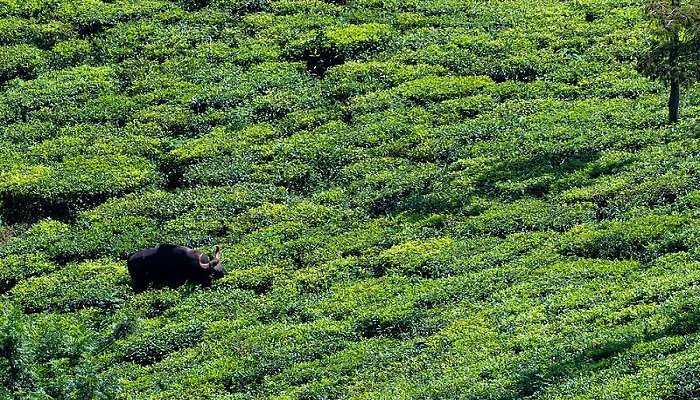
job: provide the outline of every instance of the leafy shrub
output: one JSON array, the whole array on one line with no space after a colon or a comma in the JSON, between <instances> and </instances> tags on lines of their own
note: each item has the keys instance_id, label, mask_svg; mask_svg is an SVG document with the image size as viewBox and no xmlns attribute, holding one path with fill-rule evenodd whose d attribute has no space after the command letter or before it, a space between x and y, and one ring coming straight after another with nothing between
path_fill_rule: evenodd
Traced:
<instances>
[{"instance_id":1,"label":"leafy shrub","mask_svg":"<svg viewBox=\"0 0 700 400\"><path fill-rule=\"evenodd\" d=\"M343 99L391 87L404 82L431 75L437 75L446 71L441 66L427 65L404 65L396 63L371 61L364 62L351 61L330 68L324 78L324 82L336 97Z\"/></svg>"},{"instance_id":2,"label":"leafy shrub","mask_svg":"<svg viewBox=\"0 0 700 400\"><path fill-rule=\"evenodd\" d=\"M432 240L403 243L392 247L384 252L380 253L377 261L381 269L386 271L389 274L397 273L407 275L416 275L434 278L450 273L450 264L449 255L453 246L451 238L437 238Z\"/></svg>"},{"instance_id":3,"label":"leafy shrub","mask_svg":"<svg viewBox=\"0 0 700 400\"><path fill-rule=\"evenodd\" d=\"M17 213L22 217L30 215L61 215L74 212L81 207L112 196L130 192L157 183L160 179L153 165L145 159L138 157L127 157L120 154L110 156L70 157L52 165L27 165L17 164L0 175L0 192L4 200L5 208ZM27 207L24 211L20 207Z\"/></svg>"},{"instance_id":4,"label":"leafy shrub","mask_svg":"<svg viewBox=\"0 0 700 400\"><path fill-rule=\"evenodd\" d=\"M595 216L595 207L589 203L580 203L569 206L561 206L551 210L543 201L529 199L514 202L506 205L496 205L477 216L472 217L457 225L462 232L467 235L487 234L497 236L503 236L518 232L553 230L560 231L566 231L576 226L593 220Z\"/></svg>"},{"instance_id":5,"label":"leafy shrub","mask_svg":"<svg viewBox=\"0 0 700 400\"><path fill-rule=\"evenodd\" d=\"M19 283L8 292L10 298L18 304L27 312L54 311L73 311L86 308L109 308L122 303L127 289L124 283L127 271L121 263L98 261L92 261L68 266L46 275L25 280Z\"/></svg>"},{"instance_id":6,"label":"leafy shrub","mask_svg":"<svg viewBox=\"0 0 700 400\"><path fill-rule=\"evenodd\" d=\"M188 347L192 346L199 342L203 334L203 327L197 323L171 324L160 329L153 327L140 335L131 335L126 342L122 344L124 354L123 356L125 360L134 362L138 364L147 365L161 360L170 353ZM117 342L117 347L121 344Z\"/></svg>"},{"instance_id":7,"label":"leafy shrub","mask_svg":"<svg viewBox=\"0 0 700 400\"><path fill-rule=\"evenodd\" d=\"M648 260L669 252L681 251L687 248L689 244L686 239L688 234L687 227L687 219L680 216L648 216L631 219L627 221L605 223L594 227L585 225L572 229L564 239L563 248L564 252L585 257L617 259L635 259Z\"/></svg>"},{"instance_id":8,"label":"leafy shrub","mask_svg":"<svg viewBox=\"0 0 700 400\"><path fill-rule=\"evenodd\" d=\"M70 37L71 30L69 25L53 20L43 23L36 23L26 18L12 16L0 19L0 44L7 45L33 44L40 49L48 50L57 42L65 40Z\"/></svg>"},{"instance_id":9,"label":"leafy shrub","mask_svg":"<svg viewBox=\"0 0 700 400\"><path fill-rule=\"evenodd\" d=\"M424 78L411 81L398 86L397 91L399 95L406 97L415 101L434 101L474 94L478 90L482 89L492 83L490 79L483 77L443 77L429 76Z\"/></svg>"},{"instance_id":10,"label":"leafy shrub","mask_svg":"<svg viewBox=\"0 0 700 400\"><path fill-rule=\"evenodd\" d=\"M51 50L53 54L54 64L58 67L64 68L76 66L91 61L93 47L90 41L83 39L73 39L71 40L63 41L55 44Z\"/></svg>"},{"instance_id":11,"label":"leafy shrub","mask_svg":"<svg viewBox=\"0 0 700 400\"><path fill-rule=\"evenodd\" d=\"M95 0L84 2L75 2L71 1L60 4L54 12L54 16L59 20L63 22L70 23L81 35L85 36L96 33L114 24L121 13L115 5Z\"/></svg>"},{"instance_id":12,"label":"leafy shrub","mask_svg":"<svg viewBox=\"0 0 700 400\"><path fill-rule=\"evenodd\" d=\"M347 59L383 50L389 45L389 40L393 33L389 25L376 23L330 27L320 31L312 31L294 40L289 47L288 57L292 59L306 62L306 67L309 72L315 75L322 76L331 67L342 63Z\"/></svg>"},{"instance_id":13,"label":"leafy shrub","mask_svg":"<svg viewBox=\"0 0 700 400\"><path fill-rule=\"evenodd\" d=\"M0 367L2 371L2 387L0 391L1 394L8 397L16 390L31 385L31 375L29 369L29 361L26 356L24 346L25 328L22 322L22 315L20 311L9 304L3 303L0 316L0 359Z\"/></svg>"},{"instance_id":14,"label":"leafy shrub","mask_svg":"<svg viewBox=\"0 0 700 400\"><path fill-rule=\"evenodd\" d=\"M80 156L105 157L112 155L136 156L154 158L160 153L161 141L155 138L145 137L141 135L132 135L118 130L109 126L81 124L72 126L67 126L60 130L56 137L37 144L28 149L28 155L32 158L49 163L75 158Z\"/></svg>"},{"instance_id":15,"label":"leafy shrub","mask_svg":"<svg viewBox=\"0 0 700 400\"><path fill-rule=\"evenodd\" d=\"M71 69L44 73L35 80L23 81L13 81L5 94L4 99L17 113L18 118L26 118L29 113L35 112L44 107L59 108L82 104L88 100L104 94L114 93L116 86L112 68L106 67L96 67L80 66ZM67 97L66 93L71 93Z\"/></svg>"},{"instance_id":16,"label":"leafy shrub","mask_svg":"<svg viewBox=\"0 0 700 400\"><path fill-rule=\"evenodd\" d=\"M30 253L21 255L7 257L0 265L0 292L6 292L19 282L28 278L52 272L59 267L45 259L41 253Z\"/></svg>"},{"instance_id":17,"label":"leafy shrub","mask_svg":"<svg viewBox=\"0 0 700 400\"><path fill-rule=\"evenodd\" d=\"M11 79L16 78L28 79L33 77L46 66L46 54L41 50L35 47L28 45L17 45L13 46L4 46L1 52L0 65L2 65L2 69L0 69L0 82L5 82Z\"/></svg>"},{"instance_id":18,"label":"leafy shrub","mask_svg":"<svg viewBox=\"0 0 700 400\"><path fill-rule=\"evenodd\" d=\"M243 15L253 13L265 11L269 11L272 2L268 0L246 0L226 1L214 0L211 5L213 7L230 13Z\"/></svg>"},{"instance_id":19,"label":"leafy shrub","mask_svg":"<svg viewBox=\"0 0 700 400\"><path fill-rule=\"evenodd\" d=\"M86 321L91 316L79 314L51 314L38 316L34 319L24 318L13 308L5 303L0 320L0 345L3 351L0 357L0 365L3 369L3 383L0 393L15 398L30 398L40 396L63 397L87 397L104 398L116 395L116 383L109 379L99 379L95 376L94 361L87 356L95 349L96 341L95 333L87 328Z\"/></svg>"},{"instance_id":20,"label":"leafy shrub","mask_svg":"<svg viewBox=\"0 0 700 400\"><path fill-rule=\"evenodd\" d=\"M699 282L698 175L700 91L691 86L684 95L685 119L671 128L664 126L664 90L637 73L632 65L649 33L637 3L608 0L561 2L426 0L275 0L0 1L0 257L0 398L263 399L379 398L482 399L627 398L632 399L689 398L697 394ZM132 294L124 260L132 251L168 241L208 251L220 243L227 275L206 289L194 285Z\"/></svg>"},{"instance_id":21,"label":"leafy shrub","mask_svg":"<svg viewBox=\"0 0 700 400\"><path fill-rule=\"evenodd\" d=\"M436 177L438 172L435 166L427 163L413 165L400 159L385 158L381 160L373 160L369 162L359 162L345 167L341 173L340 177L349 181L354 181L350 188L358 204L364 207L368 207L372 212L377 214L389 212L395 210L400 202L414 195L420 194L428 189L432 180Z\"/></svg>"}]
</instances>

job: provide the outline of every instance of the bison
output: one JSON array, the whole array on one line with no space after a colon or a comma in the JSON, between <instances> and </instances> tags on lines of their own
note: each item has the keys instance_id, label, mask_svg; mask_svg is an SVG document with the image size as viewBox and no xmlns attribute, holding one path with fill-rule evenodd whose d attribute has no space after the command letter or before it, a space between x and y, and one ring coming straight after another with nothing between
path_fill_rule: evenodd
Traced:
<instances>
[{"instance_id":1,"label":"bison","mask_svg":"<svg viewBox=\"0 0 700 400\"><path fill-rule=\"evenodd\" d=\"M127 263L129 273L131 277L134 291L138 293L147 289L151 284L155 287L167 286L173 288L180 286L189 281L206 287L211 285L212 278L219 278L225 274L221 264L221 252L219 246L216 246L215 255L211 260L207 255L201 252L187 247L169 244L162 244L154 248L150 248L139 251L129 256Z\"/></svg>"}]
</instances>

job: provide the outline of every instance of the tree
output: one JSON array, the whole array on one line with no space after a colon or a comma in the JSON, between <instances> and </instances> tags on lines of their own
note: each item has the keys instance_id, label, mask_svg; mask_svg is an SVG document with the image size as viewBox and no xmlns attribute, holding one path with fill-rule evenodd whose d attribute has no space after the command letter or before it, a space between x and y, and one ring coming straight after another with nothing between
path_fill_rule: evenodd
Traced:
<instances>
[{"instance_id":1,"label":"tree","mask_svg":"<svg viewBox=\"0 0 700 400\"><path fill-rule=\"evenodd\" d=\"M639 62L640 71L653 79L658 79L670 84L670 93L668 107L670 124L677 122L680 116L680 90L681 86L700 80L700 0L692 0L685 2L681 0L653 0L648 3L646 8L647 14L652 21L653 33L649 41L649 47Z\"/></svg>"}]
</instances>

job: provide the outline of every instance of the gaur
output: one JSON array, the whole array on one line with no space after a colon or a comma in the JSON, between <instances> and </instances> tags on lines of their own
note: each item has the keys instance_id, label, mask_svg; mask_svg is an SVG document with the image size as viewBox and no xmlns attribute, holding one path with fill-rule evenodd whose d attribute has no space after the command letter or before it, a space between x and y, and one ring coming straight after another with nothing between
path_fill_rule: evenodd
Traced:
<instances>
[{"instance_id":1,"label":"gaur","mask_svg":"<svg viewBox=\"0 0 700 400\"><path fill-rule=\"evenodd\" d=\"M224 272L221 262L221 252L219 246L216 246L215 254L212 259L204 253L187 247L169 244L161 244L157 247L141 250L129 256L127 263L133 286L134 292L141 292L147 289L149 285L156 287L168 286L172 288L180 286L188 281L205 286L209 286L213 278L223 277Z\"/></svg>"}]
</instances>

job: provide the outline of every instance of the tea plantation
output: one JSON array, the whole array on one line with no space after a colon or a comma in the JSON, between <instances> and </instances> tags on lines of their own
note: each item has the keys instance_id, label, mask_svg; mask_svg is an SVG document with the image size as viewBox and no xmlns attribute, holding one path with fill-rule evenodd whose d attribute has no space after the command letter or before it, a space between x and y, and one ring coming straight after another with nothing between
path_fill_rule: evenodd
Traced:
<instances>
[{"instance_id":1,"label":"tea plantation","mask_svg":"<svg viewBox=\"0 0 700 400\"><path fill-rule=\"evenodd\" d=\"M0 399L305 399L671 399L700 399L700 83L683 89L681 122L666 124L667 87L638 73L637 60L649 45L650 25L639 0L0 0ZM160 243L175 243L210 251L220 243L227 275L208 288L191 285L134 294L126 267L127 254Z\"/></svg>"}]
</instances>

